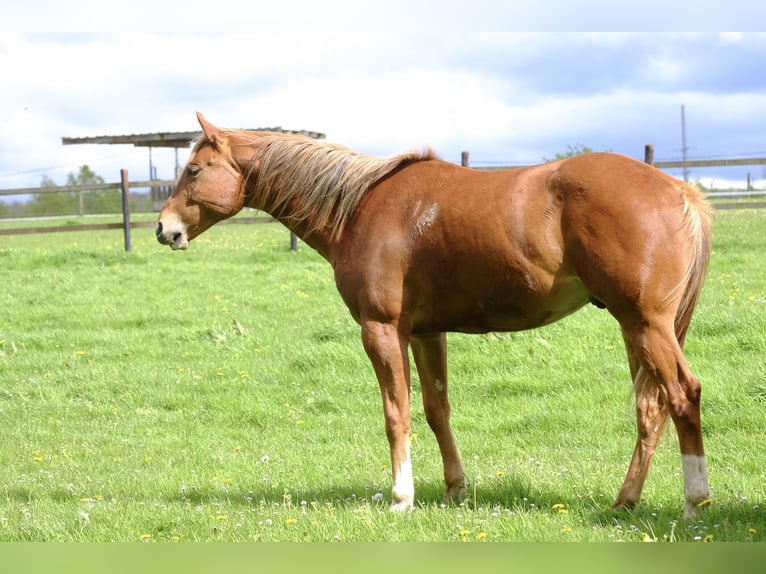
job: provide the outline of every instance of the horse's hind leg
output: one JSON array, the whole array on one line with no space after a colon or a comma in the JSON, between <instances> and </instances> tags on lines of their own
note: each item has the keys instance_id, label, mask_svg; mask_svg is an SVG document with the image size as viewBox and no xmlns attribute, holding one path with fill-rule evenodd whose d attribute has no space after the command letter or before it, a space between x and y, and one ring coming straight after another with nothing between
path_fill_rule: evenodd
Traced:
<instances>
[{"instance_id":1,"label":"horse's hind leg","mask_svg":"<svg viewBox=\"0 0 766 574\"><path fill-rule=\"evenodd\" d=\"M630 338L623 332L629 362L631 375L635 391L637 426L637 440L626 478L613 506L618 507L632 508L639 502L647 474L668 414L667 408L663 402L659 387L648 378L646 371L642 368Z\"/></svg>"},{"instance_id":2,"label":"horse's hind leg","mask_svg":"<svg viewBox=\"0 0 766 574\"><path fill-rule=\"evenodd\" d=\"M436 437L440 450L444 467L445 493L445 501L460 499L466 492L466 477L450 426L450 405L448 399L446 346L446 337L444 333L422 336L413 336L410 341L421 384L426 419Z\"/></svg>"},{"instance_id":3,"label":"horse's hind leg","mask_svg":"<svg viewBox=\"0 0 766 574\"><path fill-rule=\"evenodd\" d=\"M709 498L708 478L701 431L700 400L701 386L689 368L675 335L672 320L645 320L635 330L625 329L626 337L634 349L642 369L646 370L649 379L645 385L656 390L637 390L637 397L643 401L645 406L636 408L639 415L639 441L641 441L641 428L652 421L658 421L663 408L667 408L678 434L684 478L685 516L694 516L700 503ZM623 488L629 492L632 482L638 482L629 474L634 467L633 461ZM640 420L640 412L646 412L646 423ZM641 471L641 460L636 463L636 470Z\"/></svg>"}]
</instances>

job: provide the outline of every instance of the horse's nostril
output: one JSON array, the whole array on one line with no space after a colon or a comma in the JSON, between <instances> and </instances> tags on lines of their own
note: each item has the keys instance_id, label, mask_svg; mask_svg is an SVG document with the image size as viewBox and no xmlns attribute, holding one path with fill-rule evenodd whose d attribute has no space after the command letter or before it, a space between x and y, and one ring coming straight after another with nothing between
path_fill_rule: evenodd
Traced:
<instances>
[{"instance_id":1,"label":"horse's nostril","mask_svg":"<svg viewBox=\"0 0 766 574\"><path fill-rule=\"evenodd\" d=\"M163 228L163 226L161 222L157 222L156 231L156 236L158 237L162 234Z\"/></svg>"},{"instance_id":2,"label":"horse's nostril","mask_svg":"<svg viewBox=\"0 0 766 574\"><path fill-rule=\"evenodd\" d=\"M182 237L182 233L178 232L173 235L173 241L174 243L178 241Z\"/></svg>"}]
</instances>

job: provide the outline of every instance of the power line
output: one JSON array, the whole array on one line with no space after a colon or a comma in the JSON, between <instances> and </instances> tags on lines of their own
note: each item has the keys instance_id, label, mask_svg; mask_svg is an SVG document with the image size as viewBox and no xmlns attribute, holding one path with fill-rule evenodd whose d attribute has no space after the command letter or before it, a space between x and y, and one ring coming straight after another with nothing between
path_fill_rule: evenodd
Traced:
<instances>
[{"instance_id":1,"label":"power line","mask_svg":"<svg viewBox=\"0 0 766 574\"><path fill-rule=\"evenodd\" d=\"M52 166L36 168L14 172L10 172L0 173L0 178L4 179L34 174L41 174L46 172L69 168L70 169L78 167L71 163ZM130 152L99 157L91 160L87 164L93 164L99 161L104 161L133 155L133 151Z\"/></svg>"}]
</instances>

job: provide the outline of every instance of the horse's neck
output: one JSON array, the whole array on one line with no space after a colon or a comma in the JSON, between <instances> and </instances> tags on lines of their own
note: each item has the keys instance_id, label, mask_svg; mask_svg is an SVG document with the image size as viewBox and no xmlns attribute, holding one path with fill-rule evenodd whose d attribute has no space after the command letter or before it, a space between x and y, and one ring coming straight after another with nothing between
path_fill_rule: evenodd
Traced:
<instances>
[{"instance_id":1,"label":"horse's neck","mask_svg":"<svg viewBox=\"0 0 766 574\"><path fill-rule=\"evenodd\" d=\"M297 236L308 245L314 249L324 257L329 260L333 243L331 230L326 228L318 229L314 229L310 220L300 220L293 217L295 210L290 204L298 200L292 200L279 206L269 205L257 206L252 191L247 185L245 206L250 208L259 209L268 213Z\"/></svg>"},{"instance_id":2,"label":"horse's neck","mask_svg":"<svg viewBox=\"0 0 766 574\"><path fill-rule=\"evenodd\" d=\"M265 211L289 229L308 245L317 251L324 257L328 259L333 242L331 229L316 229L311 219L302 219L294 217L298 200L293 199L279 205L260 205L255 192L255 181L249 177L245 187L245 201L244 206ZM252 171L258 171L258 165L253 166L253 156L255 150L253 145L234 145L232 149L234 160L238 165L241 173L246 177Z\"/></svg>"}]
</instances>

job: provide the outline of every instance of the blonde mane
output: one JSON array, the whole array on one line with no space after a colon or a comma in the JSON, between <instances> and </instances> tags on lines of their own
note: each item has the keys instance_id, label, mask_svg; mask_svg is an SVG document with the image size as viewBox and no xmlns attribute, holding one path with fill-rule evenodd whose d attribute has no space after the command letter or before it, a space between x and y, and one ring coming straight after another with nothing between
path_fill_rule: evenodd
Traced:
<instances>
[{"instance_id":1,"label":"blonde mane","mask_svg":"<svg viewBox=\"0 0 766 574\"><path fill-rule=\"evenodd\" d=\"M249 167L244 173L249 195L255 196L251 206L257 209L273 208L276 216L289 205L289 219L309 224L309 231L327 227L335 238L339 235L369 188L402 164L434 158L432 150L405 152L386 157L375 157L357 153L337 144L322 142L300 135L226 130L226 134L234 138L232 145L237 146L236 140L245 140L245 144L256 148Z\"/></svg>"}]
</instances>

